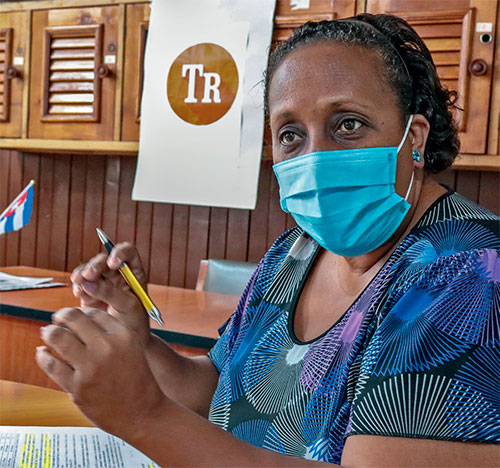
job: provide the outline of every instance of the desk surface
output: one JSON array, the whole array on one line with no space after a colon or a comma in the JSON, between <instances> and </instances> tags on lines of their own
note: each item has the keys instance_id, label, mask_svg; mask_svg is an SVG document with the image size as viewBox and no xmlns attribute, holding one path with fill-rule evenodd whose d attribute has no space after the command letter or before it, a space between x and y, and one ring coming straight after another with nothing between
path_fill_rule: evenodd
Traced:
<instances>
[{"instance_id":1,"label":"desk surface","mask_svg":"<svg viewBox=\"0 0 500 468\"><path fill-rule=\"evenodd\" d=\"M207 348L213 344L218 336L218 329L228 318L235 309L239 298L234 296L159 285L149 285L148 290L152 299L161 312L165 323L161 327L155 322L151 322L151 326L158 335L171 342L191 346ZM0 292L1 313L8 315L45 321L50 321L50 314L63 307L70 306L77 306L78 302L73 295L69 282L69 273L30 267L17 266L0 268L2 272L26 276L42 277L51 276L56 281L68 283L68 286L49 288Z\"/></svg>"},{"instance_id":2,"label":"desk surface","mask_svg":"<svg viewBox=\"0 0 500 468\"><path fill-rule=\"evenodd\" d=\"M94 426L80 411L65 392L21 383L0 380L0 425L21 426Z\"/></svg>"}]
</instances>

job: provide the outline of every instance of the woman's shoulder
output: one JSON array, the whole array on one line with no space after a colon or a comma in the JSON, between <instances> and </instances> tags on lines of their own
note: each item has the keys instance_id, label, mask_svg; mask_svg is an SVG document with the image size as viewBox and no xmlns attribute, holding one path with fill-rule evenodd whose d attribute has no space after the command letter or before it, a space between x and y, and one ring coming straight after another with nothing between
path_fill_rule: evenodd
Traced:
<instances>
[{"instance_id":1,"label":"woman's shoulder","mask_svg":"<svg viewBox=\"0 0 500 468\"><path fill-rule=\"evenodd\" d=\"M408 282L413 283L423 276L447 276L458 269L462 268L460 264L474 263L483 250L500 251L500 219L497 215L456 193L450 192L436 201L426 212L409 234L401 243L393 254L393 271L395 280L401 287L401 282Z\"/></svg>"},{"instance_id":2,"label":"woman's shoulder","mask_svg":"<svg viewBox=\"0 0 500 468\"><path fill-rule=\"evenodd\" d=\"M475 225L481 227L485 230L490 231L490 237L500 238L500 217L489 210L481 206L469 199L449 189L449 192L442 196L431 205L424 214L411 232L417 235L424 233L428 230L441 230L443 235L455 234L455 237L461 237L455 227L468 225L471 227ZM475 241L479 241L479 245L473 245L473 248L481 248L482 243L480 238L469 239L468 246Z\"/></svg>"}]
</instances>

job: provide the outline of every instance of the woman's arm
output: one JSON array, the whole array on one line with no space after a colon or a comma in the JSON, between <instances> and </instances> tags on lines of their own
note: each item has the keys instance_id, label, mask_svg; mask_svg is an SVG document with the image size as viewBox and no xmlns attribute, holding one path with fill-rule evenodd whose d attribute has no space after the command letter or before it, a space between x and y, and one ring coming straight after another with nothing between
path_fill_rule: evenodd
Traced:
<instances>
[{"instance_id":1,"label":"woman's arm","mask_svg":"<svg viewBox=\"0 0 500 468\"><path fill-rule=\"evenodd\" d=\"M169 397L203 416L207 417L211 400L220 374L207 356L189 357L178 354L163 341L151 333L148 316L135 296L129 289L117 269L124 261L128 264L144 287L146 287L146 277L136 248L131 243L120 243L115 246L110 256L100 254L75 269L71 275L74 295L79 298L82 307L91 307L105 310L136 334L136 339L143 345L147 362L159 386Z\"/></svg>"},{"instance_id":2,"label":"woman's arm","mask_svg":"<svg viewBox=\"0 0 500 468\"><path fill-rule=\"evenodd\" d=\"M162 391L172 399L207 419L212 397L217 385L219 374L216 368L207 356L187 357L176 352L158 337L152 336L151 343L146 352L146 358L152 372Z\"/></svg>"},{"instance_id":3,"label":"woman's arm","mask_svg":"<svg viewBox=\"0 0 500 468\"><path fill-rule=\"evenodd\" d=\"M324 463L287 456L245 443L164 394L159 387L146 361L144 351L134 332L102 310L69 308L56 312L53 317L54 324L43 328L42 337L48 347L38 348L36 358L40 366L54 381L71 394L74 401L87 416L103 429L123 439L146 454L162 466L294 467L327 466ZM356 435L348 438L342 460L342 466L355 468L368 466L429 467L495 466L498 461L498 446L481 444ZM199 383L196 390L204 392Z\"/></svg>"}]
</instances>

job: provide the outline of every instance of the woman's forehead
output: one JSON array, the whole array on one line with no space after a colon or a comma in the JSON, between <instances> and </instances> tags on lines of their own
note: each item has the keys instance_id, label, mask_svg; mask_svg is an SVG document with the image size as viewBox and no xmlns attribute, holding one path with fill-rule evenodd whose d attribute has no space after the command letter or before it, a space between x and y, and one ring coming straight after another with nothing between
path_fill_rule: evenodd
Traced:
<instances>
[{"instance_id":1,"label":"woman's forehead","mask_svg":"<svg viewBox=\"0 0 500 468\"><path fill-rule=\"evenodd\" d=\"M383 62L377 53L365 47L348 45L333 41L323 41L302 46L288 54L274 72L269 87L269 106L272 114L274 108L279 107L287 101L320 101L325 99L340 100L350 99L368 105L376 106L382 104L387 105L391 97L396 105L394 92L390 89L383 72ZM388 90L392 96L388 98Z\"/></svg>"}]
</instances>

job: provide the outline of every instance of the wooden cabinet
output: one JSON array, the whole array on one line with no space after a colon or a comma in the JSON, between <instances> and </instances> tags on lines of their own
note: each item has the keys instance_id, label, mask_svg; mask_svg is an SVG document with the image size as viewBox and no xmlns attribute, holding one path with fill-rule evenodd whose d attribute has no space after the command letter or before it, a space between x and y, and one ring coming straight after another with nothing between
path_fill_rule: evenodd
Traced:
<instances>
[{"instance_id":1,"label":"wooden cabinet","mask_svg":"<svg viewBox=\"0 0 500 468\"><path fill-rule=\"evenodd\" d=\"M57 0L24 1L0 4L0 147L32 151L52 151L136 155L138 150L144 59L150 9L150 0L74 0L68 3ZM274 21L273 44L286 39L294 28L306 22L347 17L366 11L372 13L388 12L405 18L424 39L432 53L440 76L445 85L459 92L459 106L464 110L456 114L460 130L462 156L454 167L470 169L500 169L500 128L500 34L496 25L500 0L449 0L442 2L429 0L277 0ZM269 133L266 129L263 158L270 158Z\"/></svg>"},{"instance_id":2,"label":"wooden cabinet","mask_svg":"<svg viewBox=\"0 0 500 468\"><path fill-rule=\"evenodd\" d=\"M127 141L139 141L140 110L144 73L144 58L150 11L150 6L147 4L133 4L126 7L126 28L125 47L126 59L124 63L124 91L122 101L122 140Z\"/></svg>"},{"instance_id":3,"label":"wooden cabinet","mask_svg":"<svg viewBox=\"0 0 500 468\"><path fill-rule=\"evenodd\" d=\"M352 16L355 14L355 0L314 0L308 3L309 8L298 8L294 2L289 1L277 0L275 13L273 37L273 41L282 41L287 39L292 33L293 29L308 21L320 21Z\"/></svg>"},{"instance_id":4,"label":"wooden cabinet","mask_svg":"<svg viewBox=\"0 0 500 468\"><path fill-rule=\"evenodd\" d=\"M116 60L118 36L118 6L103 7L47 10L33 12L30 99L29 138L85 140L113 140L116 80Z\"/></svg>"},{"instance_id":5,"label":"wooden cabinet","mask_svg":"<svg viewBox=\"0 0 500 468\"><path fill-rule=\"evenodd\" d=\"M367 0L367 9L368 13L390 13L402 17L412 25L425 42L432 54L438 73L444 85L450 89L457 91L459 96L458 106L464 110L456 113L456 119L459 127L462 153L483 154L487 152L487 137L490 99L493 80L493 65L497 8L499 3L492 0L448 0L444 2L425 0Z\"/></svg>"},{"instance_id":6,"label":"wooden cabinet","mask_svg":"<svg viewBox=\"0 0 500 468\"><path fill-rule=\"evenodd\" d=\"M22 132L22 109L23 89L25 77L25 59L27 40L26 28L24 22L25 18L22 12L13 12L0 15L0 137L19 138Z\"/></svg>"}]
</instances>

